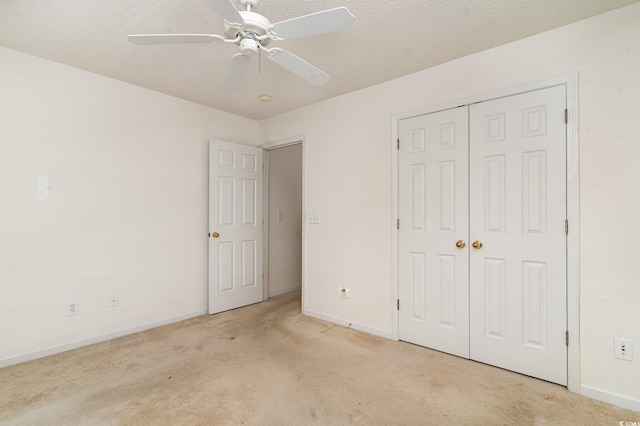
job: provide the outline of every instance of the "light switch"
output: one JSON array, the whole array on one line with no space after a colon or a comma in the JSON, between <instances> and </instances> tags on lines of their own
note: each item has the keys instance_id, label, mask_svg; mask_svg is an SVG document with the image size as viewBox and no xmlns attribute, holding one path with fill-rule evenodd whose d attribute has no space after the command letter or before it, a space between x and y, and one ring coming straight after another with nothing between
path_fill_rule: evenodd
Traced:
<instances>
[{"instance_id":1,"label":"light switch","mask_svg":"<svg viewBox=\"0 0 640 426\"><path fill-rule=\"evenodd\" d=\"M311 224L320 224L320 213L310 213L308 223Z\"/></svg>"},{"instance_id":2,"label":"light switch","mask_svg":"<svg viewBox=\"0 0 640 426\"><path fill-rule=\"evenodd\" d=\"M277 218L278 222L283 222L284 218L284 215L282 211L278 211L277 214Z\"/></svg>"},{"instance_id":3,"label":"light switch","mask_svg":"<svg viewBox=\"0 0 640 426\"><path fill-rule=\"evenodd\" d=\"M43 201L48 199L49 185L49 181L48 177L44 176L38 176L37 179L37 200L43 200Z\"/></svg>"}]
</instances>

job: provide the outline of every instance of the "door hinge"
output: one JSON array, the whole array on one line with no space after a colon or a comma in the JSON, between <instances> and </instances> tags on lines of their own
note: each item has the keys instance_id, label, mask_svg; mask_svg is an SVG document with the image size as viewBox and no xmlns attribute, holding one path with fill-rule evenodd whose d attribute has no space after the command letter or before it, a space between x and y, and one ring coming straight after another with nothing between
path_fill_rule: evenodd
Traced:
<instances>
[{"instance_id":1,"label":"door hinge","mask_svg":"<svg viewBox=\"0 0 640 426\"><path fill-rule=\"evenodd\" d=\"M565 109L564 114L565 124L569 123L568 122L568 109Z\"/></svg>"},{"instance_id":2,"label":"door hinge","mask_svg":"<svg viewBox=\"0 0 640 426\"><path fill-rule=\"evenodd\" d=\"M399 231L400 227L400 221L401 220L397 219L397 228Z\"/></svg>"},{"instance_id":3,"label":"door hinge","mask_svg":"<svg viewBox=\"0 0 640 426\"><path fill-rule=\"evenodd\" d=\"M566 331L566 340L565 338L566 342L566 346L569 346L569 331Z\"/></svg>"},{"instance_id":4,"label":"door hinge","mask_svg":"<svg viewBox=\"0 0 640 426\"><path fill-rule=\"evenodd\" d=\"M565 234L568 235L569 231L569 224L568 220L565 220Z\"/></svg>"},{"instance_id":5,"label":"door hinge","mask_svg":"<svg viewBox=\"0 0 640 426\"><path fill-rule=\"evenodd\" d=\"M397 142L397 150L401 149L400 148L400 141L398 137Z\"/></svg>"},{"instance_id":6,"label":"door hinge","mask_svg":"<svg viewBox=\"0 0 640 426\"><path fill-rule=\"evenodd\" d=\"M400 302L398 298L397 300L397 310L401 309L400 308Z\"/></svg>"}]
</instances>

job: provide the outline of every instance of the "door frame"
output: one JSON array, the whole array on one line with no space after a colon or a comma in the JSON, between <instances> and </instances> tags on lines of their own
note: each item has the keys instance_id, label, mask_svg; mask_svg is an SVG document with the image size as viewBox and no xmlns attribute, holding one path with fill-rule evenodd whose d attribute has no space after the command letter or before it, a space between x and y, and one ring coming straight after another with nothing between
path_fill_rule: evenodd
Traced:
<instances>
[{"instance_id":1,"label":"door frame","mask_svg":"<svg viewBox=\"0 0 640 426\"><path fill-rule=\"evenodd\" d=\"M305 136L303 135L268 142L259 146L263 151L263 174L264 172L263 204L263 300L267 300L269 291L269 276L268 272L269 256L268 246L269 240L269 194L268 190L269 184L269 174L268 151L293 145L302 145L302 156L301 160L302 172L302 237L301 246L302 250L301 257L301 287L302 301L301 305L303 314L305 311L306 256L306 158L306 153Z\"/></svg>"},{"instance_id":2,"label":"door frame","mask_svg":"<svg viewBox=\"0 0 640 426\"><path fill-rule=\"evenodd\" d=\"M399 216L399 156L397 146L399 135L399 124L400 120L471 104L561 85L565 85L568 116L566 140L567 158L566 178L567 192L567 218L569 225L569 232L567 236L567 327L569 334L569 345L567 349L567 388L574 393L580 393L580 339L579 264L579 156L578 133L579 124L578 99L578 71L569 74L497 90L486 93L399 113L393 114L391 123L392 193L391 231L392 235L391 260L392 272L392 296L390 306L392 313L392 338L399 341L399 315L396 305L399 293L399 263L398 256L399 232L397 228L397 220Z\"/></svg>"}]
</instances>

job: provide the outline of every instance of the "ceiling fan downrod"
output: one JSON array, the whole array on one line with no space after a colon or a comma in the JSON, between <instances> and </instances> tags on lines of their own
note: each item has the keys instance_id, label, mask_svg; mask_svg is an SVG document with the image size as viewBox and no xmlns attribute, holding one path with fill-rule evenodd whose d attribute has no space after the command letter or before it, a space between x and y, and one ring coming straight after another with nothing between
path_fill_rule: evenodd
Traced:
<instances>
[{"instance_id":1,"label":"ceiling fan downrod","mask_svg":"<svg viewBox=\"0 0 640 426\"><path fill-rule=\"evenodd\" d=\"M238 0L239 4L249 12L250 12L252 7L256 7L258 5L259 1L260 0Z\"/></svg>"}]
</instances>

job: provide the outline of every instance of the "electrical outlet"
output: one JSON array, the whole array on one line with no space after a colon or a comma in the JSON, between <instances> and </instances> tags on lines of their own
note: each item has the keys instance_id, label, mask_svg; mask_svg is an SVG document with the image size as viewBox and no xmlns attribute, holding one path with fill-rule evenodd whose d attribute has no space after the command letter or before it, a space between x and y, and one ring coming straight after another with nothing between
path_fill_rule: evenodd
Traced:
<instances>
[{"instance_id":1,"label":"electrical outlet","mask_svg":"<svg viewBox=\"0 0 640 426\"><path fill-rule=\"evenodd\" d=\"M113 293L110 297L110 302L109 306L111 307L115 307L118 306L119 302L119 298L117 293Z\"/></svg>"},{"instance_id":2,"label":"electrical outlet","mask_svg":"<svg viewBox=\"0 0 640 426\"><path fill-rule=\"evenodd\" d=\"M76 299L71 299L66 301L66 315L69 316L77 315L79 311L78 308L78 300Z\"/></svg>"},{"instance_id":3,"label":"electrical outlet","mask_svg":"<svg viewBox=\"0 0 640 426\"><path fill-rule=\"evenodd\" d=\"M633 357L633 350L632 341L627 339L615 338L614 341L614 358L623 360L632 361Z\"/></svg>"},{"instance_id":4,"label":"electrical outlet","mask_svg":"<svg viewBox=\"0 0 640 426\"><path fill-rule=\"evenodd\" d=\"M341 297L345 299L348 297L348 289L343 287L340 288Z\"/></svg>"}]
</instances>

